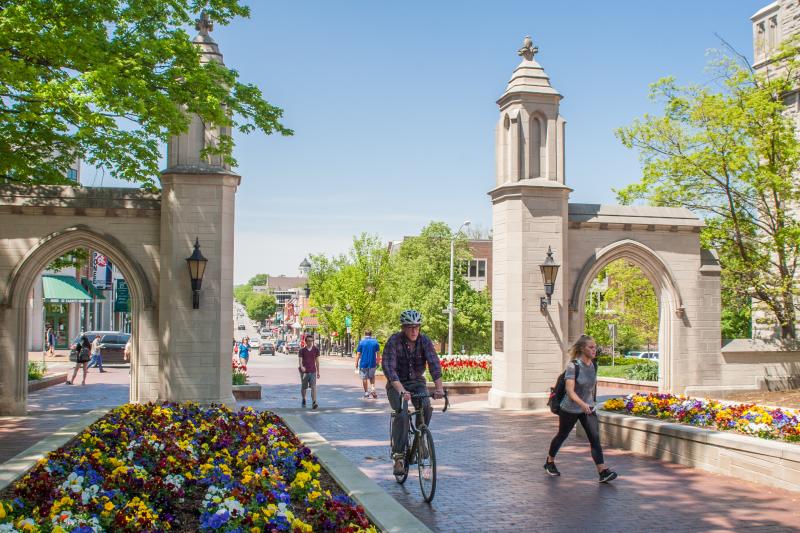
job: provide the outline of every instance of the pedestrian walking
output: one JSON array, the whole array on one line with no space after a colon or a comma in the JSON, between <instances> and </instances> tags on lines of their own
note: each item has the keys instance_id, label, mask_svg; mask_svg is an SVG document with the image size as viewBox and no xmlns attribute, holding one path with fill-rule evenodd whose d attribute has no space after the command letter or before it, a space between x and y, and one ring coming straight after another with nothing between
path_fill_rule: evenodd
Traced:
<instances>
[{"instance_id":1,"label":"pedestrian walking","mask_svg":"<svg viewBox=\"0 0 800 533\"><path fill-rule=\"evenodd\" d=\"M310 334L305 337L305 346L299 350L298 354L299 360L299 368L301 376L301 395L302 399L301 406L306 408L306 389L311 388L312 405L312 409L318 409L317 396L317 381L320 377L319 358L320 353L318 348L314 344L314 336Z\"/></svg>"},{"instance_id":2,"label":"pedestrian walking","mask_svg":"<svg viewBox=\"0 0 800 533\"><path fill-rule=\"evenodd\" d=\"M56 340L55 334L53 328L48 324L46 334L46 349L48 356L52 357L54 356L54 352Z\"/></svg>"},{"instance_id":3,"label":"pedestrian walking","mask_svg":"<svg viewBox=\"0 0 800 533\"><path fill-rule=\"evenodd\" d=\"M102 374L106 371L103 368L102 355L100 341L100 337L98 334L91 343L91 360L89 363L87 368L97 367Z\"/></svg>"},{"instance_id":4,"label":"pedestrian walking","mask_svg":"<svg viewBox=\"0 0 800 533\"><path fill-rule=\"evenodd\" d=\"M238 354L240 364L242 364L246 367L249 360L249 348L250 350L249 341L249 337L245 336L242 340L241 344L239 345Z\"/></svg>"},{"instance_id":5,"label":"pedestrian walking","mask_svg":"<svg viewBox=\"0 0 800 533\"><path fill-rule=\"evenodd\" d=\"M564 372L566 392L558 410L559 426L556 436L552 439L544 469L549 476L559 476L560 474L554 462L555 456L577 422L580 422L588 438L591 448L591 454L597 469L600 483L607 483L617 478L617 473L605 467L599 432L599 422L595 409L596 387L597 379L595 362L597 347L593 338L583 334L572 346L569 351L571 358Z\"/></svg>"},{"instance_id":6,"label":"pedestrian walking","mask_svg":"<svg viewBox=\"0 0 800 533\"><path fill-rule=\"evenodd\" d=\"M82 336L80 340L73 348L76 353L76 363L71 380L65 382L68 386L73 384L79 368L83 368L83 374L82 385L86 385L87 368L90 358L91 344L86 336Z\"/></svg>"},{"instance_id":7,"label":"pedestrian walking","mask_svg":"<svg viewBox=\"0 0 800 533\"><path fill-rule=\"evenodd\" d=\"M359 343L356 350L356 357L355 366L361 378L364 391L363 399L367 399L372 398L377 400L377 394L375 388L375 375L377 367L380 363L380 345L376 339L372 338L372 334L371 330L366 330L363 338Z\"/></svg>"}]
</instances>

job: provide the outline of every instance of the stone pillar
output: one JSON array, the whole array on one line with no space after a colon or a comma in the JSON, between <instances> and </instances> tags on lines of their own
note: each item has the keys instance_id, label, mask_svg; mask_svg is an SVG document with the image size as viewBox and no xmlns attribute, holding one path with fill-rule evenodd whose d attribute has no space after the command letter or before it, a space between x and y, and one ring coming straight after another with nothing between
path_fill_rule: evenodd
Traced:
<instances>
[{"instance_id":1,"label":"stone pillar","mask_svg":"<svg viewBox=\"0 0 800 533\"><path fill-rule=\"evenodd\" d=\"M493 321L494 327L492 388L489 393L489 403L495 407L517 409L545 409L553 377L559 373L564 363L568 320L568 299L565 273L559 272L551 302L544 313L540 309L540 297L546 295L539 266L545 260L548 247L553 248L555 261L563 265L567 243L567 216L569 187L544 178L504 184L490 192L493 204ZM502 329L502 339L498 338Z\"/></svg>"},{"instance_id":2,"label":"stone pillar","mask_svg":"<svg viewBox=\"0 0 800 533\"><path fill-rule=\"evenodd\" d=\"M159 398L163 400L235 404L232 392L231 346L233 297L233 258L235 193L241 179L220 155L204 153L206 149L215 147L222 136L230 136L230 126L205 123L193 115L187 131L170 139L167 152L168 169L162 172L160 310L162 383ZM209 34L213 25L204 11L196 26L199 33L193 40L200 53L202 63L223 62L218 45ZM199 309L193 309L191 283L186 258L191 255L196 237L199 241L202 254L208 259L202 283Z\"/></svg>"},{"instance_id":3,"label":"stone pillar","mask_svg":"<svg viewBox=\"0 0 800 533\"><path fill-rule=\"evenodd\" d=\"M233 293L233 250L235 193L240 181L239 176L222 170L215 174L209 173L209 169L182 172L168 169L162 174L161 267L159 298L160 315L162 382L158 399L172 401L192 401L233 404L231 373L231 344ZM191 284L186 259L191 255L195 238L199 239L202 254L208 259L200 293L200 309L193 309Z\"/></svg>"}]
</instances>

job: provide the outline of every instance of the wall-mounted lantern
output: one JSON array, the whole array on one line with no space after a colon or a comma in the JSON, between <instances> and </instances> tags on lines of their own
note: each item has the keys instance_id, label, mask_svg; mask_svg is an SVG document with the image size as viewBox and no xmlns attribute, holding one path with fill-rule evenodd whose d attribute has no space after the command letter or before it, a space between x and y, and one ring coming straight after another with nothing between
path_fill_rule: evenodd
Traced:
<instances>
[{"instance_id":1,"label":"wall-mounted lantern","mask_svg":"<svg viewBox=\"0 0 800 533\"><path fill-rule=\"evenodd\" d=\"M560 265L556 263L553 258L553 253L551 247L548 247L547 256L545 261L540 267L544 285L546 297L540 297L540 309L543 313L547 310L547 306L551 303L551 298L554 291L555 282Z\"/></svg>"},{"instance_id":2,"label":"wall-mounted lantern","mask_svg":"<svg viewBox=\"0 0 800 533\"><path fill-rule=\"evenodd\" d=\"M201 288L203 276L208 260L204 257L200 251L199 238L196 238L193 254L186 259L190 274L193 297L193 309L199 309L199 292Z\"/></svg>"},{"instance_id":3,"label":"wall-mounted lantern","mask_svg":"<svg viewBox=\"0 0 800 533\"><path fill-rule=\"evenodd\" d=\"M306 283L304 287L305 298L307 299L310 297L311 289L308 283Z\"/></svg>"}]
</instances>

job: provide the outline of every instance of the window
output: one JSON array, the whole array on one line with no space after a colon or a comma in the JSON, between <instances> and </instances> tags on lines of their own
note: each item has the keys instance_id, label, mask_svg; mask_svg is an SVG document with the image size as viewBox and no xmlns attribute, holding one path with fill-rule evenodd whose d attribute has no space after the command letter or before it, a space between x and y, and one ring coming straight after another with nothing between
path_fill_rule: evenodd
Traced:
<instances>
[{"instance_id":1,"label":"window","mask_svg":"<svg viewBox=\"0 0 800 533\"><path fill-rule=\"evenodd\" d=\"M78 175L78 173L76 169L70 168L67 172L67 178L74 181L77 181Z\"/></svg>"},{"instance_id":2,"label":"window","mask_svg":"<svg viewBox=\"0 0 800 533\"><path fill-rule=\"evenodd\" d=\"M469 264L468 272L467 276L470 278L482 278L486 277L486 259L478 259L476 260L471 260Z\"/></svg>"}]
</instances>

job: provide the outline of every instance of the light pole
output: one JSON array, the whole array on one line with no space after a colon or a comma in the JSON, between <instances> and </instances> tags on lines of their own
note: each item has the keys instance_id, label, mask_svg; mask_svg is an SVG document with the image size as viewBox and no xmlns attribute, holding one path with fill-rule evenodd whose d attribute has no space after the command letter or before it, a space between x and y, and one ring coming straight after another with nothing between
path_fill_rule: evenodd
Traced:
<instances>
[{"instance_id":1,"label":"light pole","mask_svg":"<svg viewBox=\"0 0 800 533\"><path fill-rule=\"evenodd\" d=\"M449 290L448 319L448 356L452 356L453 352L452 348L453 342L453 334L454 300L454 247L457 236L461 233L462 229L470 225L470 221L467 219L451 237L450 244L450 269Z\"/></svg>"}]
</instances>

